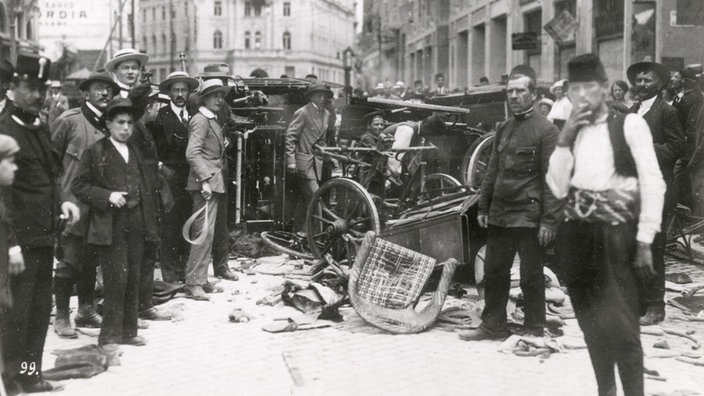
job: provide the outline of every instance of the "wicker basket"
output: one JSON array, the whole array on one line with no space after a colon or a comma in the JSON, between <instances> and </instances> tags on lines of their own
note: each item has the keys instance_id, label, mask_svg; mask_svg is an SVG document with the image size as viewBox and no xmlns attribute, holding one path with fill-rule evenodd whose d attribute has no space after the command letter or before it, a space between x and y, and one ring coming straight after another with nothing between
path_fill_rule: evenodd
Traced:
<instances>
[{"instance_id":1,"label":"wicker basket","mask_svg":"<svg viewBox=\"0 0 704 396\"><path fill-rule=\"evenodd\" d=\"M457 263L454 258L442 263L443 269L441 279L430 303L421 312L416 312L412 305L418 299L436 264L436 260L403 247L375 237L374 232L368 232L357 253L349 281L348 290L352 304L355 310L366 322L393 333L414 333L422 331L432 325L440 312L448 291Z\"/></svg>"}]
</instances>

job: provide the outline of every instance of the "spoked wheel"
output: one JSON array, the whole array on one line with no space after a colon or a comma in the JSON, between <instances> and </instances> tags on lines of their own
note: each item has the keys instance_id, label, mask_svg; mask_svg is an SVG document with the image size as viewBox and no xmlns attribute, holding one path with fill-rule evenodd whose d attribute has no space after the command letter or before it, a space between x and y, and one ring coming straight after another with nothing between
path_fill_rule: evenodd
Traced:
<instances>
[{"instance_id":1,"label":"spoked wheel","mask_svg":"<svg viewBox=\"0 0 704 396\"><path fill-rule=\"evenodd\" d=\"M429 199L438 198L450 194L460 192L465 192L468 190L462 183L452 176L444 173L435 173L426 176L424 186L424 193L422 197L424 199Z\"/></svg>"},{"instance_id":2,"label":"spoked wheel","mask_svg":"<svg viewBox=\"0 0 704 396\"><path fill-rule=\"evenodd\" d=\"M474 191L476 191L480 189L487 171L490 157L492 152L495 135L492 133L476 140L465 154L461 169L464 184Z\"/></svg>"},{"instance_id":3,"label":"spoked wheel","mask_svg":"<svg viewBox=\"0 0 704 396\"><path fill-rule=\"evenodd\" d=\"M347 233L356 238L362 238L367 231L373 231L380 234L380 223L377 209L369 193L358 183L350 179L338 178L325 182L314 195L308 207L307 222L309 245L315 257L319 258L326 254L330 254L334 260L340 262L351 258L352 252L347 251L348 244L344 237Z\"/></svg>"},{"instance_id":4,"label":"spoked wheel","mask_svg":"<svg viewBox=\"0 0 704 396\"><path fill-rule=\"evenodd\" d=\"M269 231L261 233L261 237L264 243L276 250L280 252L299 257L299 258L313 260L314 256L308 246L308 242L306 238L293 233L281 231Z\"/></svg>"}]
</instances>

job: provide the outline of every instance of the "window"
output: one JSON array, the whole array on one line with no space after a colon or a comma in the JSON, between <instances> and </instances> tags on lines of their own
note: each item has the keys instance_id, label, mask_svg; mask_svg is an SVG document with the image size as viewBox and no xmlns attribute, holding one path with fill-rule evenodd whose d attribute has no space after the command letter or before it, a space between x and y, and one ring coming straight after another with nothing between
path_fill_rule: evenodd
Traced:
<instances>
[{"instance_id":1,"label":"window","mask_svg":"<svg viewBox=\"0 0 704 396\"><path fill-rule=\"evenodd\" d=\"M216 49L222 49L223 47L223 40L222 33L218 30L216 30L213 35L213 48Z\"/></svg>"},{"instance_id":2,"label":"window","mask_svg":"<svg viewBox=\"0 0 704 396\"><path fill-rule=\"evenodd\" d=\"M214 15L217 16L221 16L222 14L222 1L215 1L214 4Z\"/></svg>"},{"instance_id":3,"label":"window","mask_svg":"<svg viewBox=\"0 0 704 396\"><path fill-rule=\"evenodd\" d=\"M155 21L156 19L156 7L152 8L152 20Z\"/></svg>"},{"instance_id":4,"label":"window","mask_svg":"<svg viewBox=\"0 0 704 396\"><path fill-rule=\"evenodd\" d=\"M254 4L254 16L261 16L261 12L262 8L261 4L257 2L257 3Z\"/></svg>"},{"instance_id":5,"label":"window","mask_svg":"<svg viewBox=\"0 0 704 396\"><path fill-rule=\"evenodd\" d=\"M188 2L184 2L184 13L187 18L188 16Z\"/></svg>"},{"instance_id":6,"label":"window","mask_svg":"<svg viewBox=\"0 0 704 396\"><path fill-rule=\"evenodd\" d=\"M287 50L290 50L291 48L291 34L288 32L284 32L283 37L283 48Z\"/></svg>"},{"instance_id":7,"label":"window","mask_svg":"<svg viewBox=\"0 0 704 396\"><path fill-rule=\"evenodd\" d=\"M542 10L537 10L532 12L524 14L524 32L533 32L537 33L539 38L542 31ZM539 41L539 46L535 49L527 50L528 55L541 54L541 46Z\"/></svg>"},{"instance_id":8,"label":"window","mask_svg":"<svg viewBox=\"0 0 704 396\"><path fill-rule=\"evenodd\" d=\"M244 3L244 15L247 16L251 16L251 2L250 0L246 0Z\"/></svg>"},{"instance_id":9,"label":"window","mask_svg":"<svg viewBox=\"0 0 704 396\"><path fill-rule=\"evenodd\" d=\"M613 0L599 0L594 2L594 22L596 37L598 40L612 36L618 36L623 34L624 2L621 2Z\"/></svg>"},{"instance_id":10,"label":"window","mask_svg":"<svg viewBox=\"0 0 704 396\"><path fill-rule=\"evenodd\" d=\"M167 38L165 34L162 34L162 53L166 53L170 50L169 49L167 42Z\"/></svg>"},{"instance_id":11,"label":"window","mask_svg":"<svg viewBox=\"0 0 704 396\"><path fill-rule=\"evenodd\" d=\"M26 36L25 36L28 40L32 40L33 39L33 35L32 24L31 20L26 23Z\"/></svg>"},{"instance_id":12,"label":"window","mask_svg":"<svg viewBox=\"0 0 704 396\"><path fill-rule=\"evenodd\" d=\"M145 9L147 8L143 9L143 23L147 24L147 9Z\"/></svg>"},{"instance_id":13,"label":"window","mask_svg":"<svg viewBox=\"0 0 704 396\"><path fill-rule=\"evenodd\" d=\"M162 20L166 20L166 7L164 6L162 6Z\"/></svg>"},{"instance_id":14,"label":"window","mask_svg":"<svg viewBox=\"0 0 704 396\"><path fill-rule=\"evenodd\" d=\"M152 35L152 51L155 55L158 52L157 47L157 39L156 35Z\"/></svg>"},{"instance_id":15,"label":"window","mask_svg":"<svg viewBox=\"0 0 704 396\"><path fill-rule=\"evenodd\" d=\"M259 49L261 46L261 34L258 30L255 34L255 38L254 47L255 49Z\"/></svg>"},{"instance_id":16,"label":"window","mask_svg":"<svg viewBox=\"0 0 704 396\"><path fill-rule=\"evenodd\" d=\"M143 50L146 52L148 52L148 40L146 34L144 37L143 35L142 42Z\"/></svg>"},{"instance_id":17,"label":"window","mask_svg":"<svg viewBox=\"0 0 704 396\"><path fill-rule=\"evenodd\" d=\"M283 16L290 16L291 14L291 3L288 1L287 1L283 3Z\"/></svg>"},{"instance_id":18,"label":"window","mask_svg":"<svg viewBox=\"0 0 704 396\"><path fill-rule=\"evenodd\" d=\"M245 49L250 49L251 47L251 35L250 31L246 31L245 34L244 45Z\"/></svg>"}]
</instances>

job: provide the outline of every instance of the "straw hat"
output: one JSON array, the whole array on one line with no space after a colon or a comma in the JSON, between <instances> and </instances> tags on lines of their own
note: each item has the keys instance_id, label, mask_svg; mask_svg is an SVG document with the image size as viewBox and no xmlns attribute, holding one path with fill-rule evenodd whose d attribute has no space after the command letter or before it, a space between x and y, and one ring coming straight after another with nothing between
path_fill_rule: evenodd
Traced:
<instances>
[{"instance_id":1,"label":"straw hat","mask_svg":"<svg viewBox=\"0 0 704 396\"><path fill-rule=\"evenodd\" d=\"M145 65L148 62L149 58L148 54L141 53L136 50L132 48L127 48L119 50L115 53L112 59L105 64L105 69L109 71L114 71L120 63L126 61L131 60L135 60L139 63L140 67Z\"/></svg>"},{"instance_id":2,"label":"straw hat","mask_svg":"<svg viewBox=\"0 0 704 396\"><path fill-rule=\"evenodd\" d=\"M190 76L186 72L180 71L176 71L169 74L166 79L162 81L159 85L159 90L163 92L169 91L171 85L177 82L182 82L186 83L191 91L193 91L197 89L199 85L198 80Z\"/></svg>"}]
</instances>

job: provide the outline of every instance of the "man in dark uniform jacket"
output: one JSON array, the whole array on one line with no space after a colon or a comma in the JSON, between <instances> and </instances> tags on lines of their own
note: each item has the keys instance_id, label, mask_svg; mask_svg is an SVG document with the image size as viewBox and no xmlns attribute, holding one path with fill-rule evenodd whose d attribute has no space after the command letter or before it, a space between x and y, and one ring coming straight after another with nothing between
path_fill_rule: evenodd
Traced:
<instances>
[{"instance_id":1,"label":"man in dark uniform jacket","mask_svg":"<svg viewBox=\"0 0 704 396\"><path fill-rule=\"evenodd\" d=\"M80 160L87 149L97 141L105 137L105 128L101 118L103 112L119 89L106 71L93 72L79 87L84 96L83 106L66 111L57 118L52 133L52 142L55 149L62 157L62 171L59 181L61 189L61 199L76 203L85 215L87 207L75 198L70 188L77 171ZM54 292L56 304L56 317L54 323L54 330L61 338L77 338L77 333L71 326L69 316L69 305L74 283L78 291L79 309L75 318L76 326L99 328L101 324L101 318L96 312L94 306L97 259L93 251L85 242L85 235L87 227L87 215L77 223L63 232L61 244L63 254L59 255L54 278Z\"/></svg>"},{"instance_id":2,"label":"man in dark uniform jacket","mask_svg":"<svg viewBox=\"0 0 704 396\"><path fill-rule=\"evenodd\" d=\"M164 281L172 283L185 282L185 269L189 253L189 245L181 235L181 228L192 212L192 201L190 195L186 190L186 185L190 168L185 156L188 139L188 123L190 116L186 105L191 93L198 87L198 81L184 72L177 71L170 74L159 86L160 91L170 96L170 103L159 110L154 122L147 124L151 130L157 145L158 157L162 164L160 172L165 176L174 199L174 206L163 214L161 226L161 243L160 252L162 277Z\"/></svg>"},{"instance_id":3,"label":"man in dark uniform jacket","mask_svg":"<svg viewBox=\"0 0 704 396\"><path fill-rule=\"evenodd\" d=\"M13 186L2 192L10 223L21 248L26 268L24 272L11 278L11 288L15 304L0 329L4 347L3 353L9 371L15 375L9 380L18 382L26 393L49 391L59 386L43 380L41 373L43 351L51 308L53 259L55 238L60 213L71 227L80 217L78 207L72 202L59 203L59 187L56 182L60 165L58 156L53 152L48 127L40 121L39 116L51 62L45 58L34 58L19 56L14 79L14 104L11 109L0 117L0 133L14 137L21 149L15 156L18 169ZM35 367L35 371L21 370L22 364Z\"/></svg>"},{"instance_id":4,"label":"man in dark uniform jacket","mask_svg":"<svg viewBox=\"0 0 704 396\"><path fill-rule=\"evenodd\" d=\"M554 149L559 131L556 126L535 111L535 73L529 66L519 65L512 70L507 86L507 101L514 115L499 127L479 202L477 219L480 226L488 229L485 269L485 307L482 314L482 324L478 329L459 334L461 339L470 340L506 338L507 334L507 318L506 305L508 301L510 285L510 272L516 251L520 257L520 285L524 296L525 328L529 334L543 336L545 321L545 290L541 249L553 240L557 223L558 202L547 186L545 179L549 159Z\"/></svg>"},{"instance_id":5,"label":"man in dark uniform jacket","mask_svg":"<svg viewBox=\"0 0 704 396\"><path fill-rule=\"evenodd\" d=\"M641 325L653 325L661 322L665 316L664 302L665 286L665 271L664 260L666 236L665 231L670 216L676 204L676 195L673 187L675 162L683 155L685 143L684 135L677 111L671 106L665 103L659 94L670 75L666 67L656 62L645 61L632 64L627 71L627 77L641 101L633 106L631 111L643 117L646 121L650 129L659 166L666 184L667 188L663 210L661 227L652 244L653 256L653 265L657 275L642 282L641 287L641 302L644 315L641 319Z\"/></svg>"}]
</instances>

